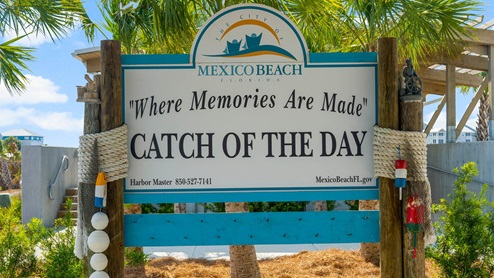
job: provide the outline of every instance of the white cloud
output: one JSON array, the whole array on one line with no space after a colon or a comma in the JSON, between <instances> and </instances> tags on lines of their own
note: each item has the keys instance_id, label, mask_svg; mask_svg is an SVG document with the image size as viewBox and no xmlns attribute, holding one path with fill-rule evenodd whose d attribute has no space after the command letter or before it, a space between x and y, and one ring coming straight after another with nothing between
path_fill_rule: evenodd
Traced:
<instances>
[{"instance_id":1,"label":"white cloud","mask_svg":"<svg viewBox=\"0 0 494 278\"><path fill-rule=\"evenodd\" d=\"M46 113L39 113L40 117L36 116L29 119L31 122L43 129L50 130L71 131L78 132L82 132L83 128L83 124L84 122L83 118L78 119L73 117L71 112L48 112Z\"/></svg>"},{"instance_id":2,"label":"white cloud","mask_svg":"<svg viewBox=\"0 0 494 278\"><path fill-rule=\"evenodd\" d=\"M32 33L15 42L14 45L29 47L36 47L45 43L52 42L51 38L40 35L37 35ZM10 32L6 32L4 39L4 41L8 41L26 34L27 33L21 30L19 35L15 35L15 33L11 31ZM29 31L31 30L27 30L25 31Z\"/></svg>"},{"instance_id":3,"label":"white cloud","mask_svg":"<svg viewBox=\"0 0 494 278\"><path fill-rule=\"evenodd\" d=\"M83 128L83 118L76 118L69 112L57 112L49 111L45 112L30 108L20 107L14 110L12 109L0 109L0 127L5 127L20 124L31 124L46 130L74 132L82 132Z\"/></svg>"},{"instance_id":4,"label":"white cloud","mask_svg":"<svg viewBox=\"0 0 494 278\"><path fill-rule=\"evenodd\" d=\"M39 76L29 75L29 74L25 76L29 79L29 82L26 86L26 92L22 93L21 95L15 94L12 96L8 93L4 85L0 83L0 106L9 106L13 104L22 105L30 104L28 105L43 103L66 103L68 100L68 96L63 94L59 94L57 90L61 89L50 80Z\"/></svg>"}]
</instances>

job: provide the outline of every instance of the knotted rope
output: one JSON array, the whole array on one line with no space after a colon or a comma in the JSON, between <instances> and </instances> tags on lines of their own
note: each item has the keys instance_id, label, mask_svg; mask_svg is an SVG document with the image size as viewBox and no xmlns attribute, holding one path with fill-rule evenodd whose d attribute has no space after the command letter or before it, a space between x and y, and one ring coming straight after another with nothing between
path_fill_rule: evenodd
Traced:
<instances>
[{"instance_id":1,"label":"knotted rope","mask_svg":"<svg viewBox=\"0 0 494 278\"><path fill-rule=\"evenodd\" d=\"M80 183L94 183L96 179L98 172L104 172L107 180L109 182L127 177L128 167L127 136L127 124L120 127L104 132L93 134L87 134L80 137L79 152L78 178Z\"/></svg>"},{"instance_id":2,"label":"knotted rope","mask_svg":"<svg viewBox=\"0 0 494 278\"><path fill-rule=\"evenodd\" d=\"M373 148L374 154L374 173L375 177L382 177L391 179L395 179L395 162L398 157L398 147L401 151L401 159L407 160L408 171L407 180L411 182L411 191L412 195L421 197L424 202L425 211L424 228L424 240L425 244L431 244L435 242L435 232L432 224L431 207L432 203L431 194L431 190L427 175L427 155L426 134L422 132L399 131L375 126L374 129Z\"/></svg>"},{"instance_id":3,"label":"knotted rope","mask_svg":"<svg viewBox=\"0 0 494 278\"><path fill-rule=\"evenodd\" d=\"M402 159L407 160L408 170L407 180L412 181L423 181L427 180L427 157L426 134L422 132L399 131L375 126L374 129L374 139L373 143L374 149L374 173L375 177L383 177L393 179L395 178L395 160L397 159L398 149L400 147Z\"/></svg>"}]
</instances>

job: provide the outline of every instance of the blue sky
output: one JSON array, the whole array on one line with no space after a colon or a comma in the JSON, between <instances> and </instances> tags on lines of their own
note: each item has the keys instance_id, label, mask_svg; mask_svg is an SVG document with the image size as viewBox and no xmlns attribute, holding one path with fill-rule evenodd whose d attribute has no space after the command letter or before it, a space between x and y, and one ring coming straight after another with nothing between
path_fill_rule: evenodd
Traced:
<instances>
[{"instance_id":1,"label":"blue sky","mask_svg":"<svg viewBox=\"0 0 494 278\"><path fill-rule=\"evenodd\" d=\"M81 31L72 31L68 37L54 43L47 38L32 38L24 40L22 44L28 46L36 47L34 55L38 60L28 63L31 72L26 73L31 80L24 94L11 97L0 84L0 133L11 130L24 128L44 136L44 143L51 146L77 147L83 128L83 120L84 104L76 102L76 85L85 85L85 68L81 62L72 57L71 53L76 50L100 45L99 41L106 38L99 33L93 43L88 42ZM459 121L473 94L464 95L457 94L457 120ZM101 17L95 1L86 1L85 6L91 18L97 22L101 22ZM494 0L483 1L485 5L481 14L485 15L484 22L494 18ZM424 120L428 120L438 104L426 106L424 113ZM445 109L434 128L445 127ZM476 109L473 114L468 124L475 129ZM8 38L0 38L2 42Z\"/></svg>"}]
</instances>

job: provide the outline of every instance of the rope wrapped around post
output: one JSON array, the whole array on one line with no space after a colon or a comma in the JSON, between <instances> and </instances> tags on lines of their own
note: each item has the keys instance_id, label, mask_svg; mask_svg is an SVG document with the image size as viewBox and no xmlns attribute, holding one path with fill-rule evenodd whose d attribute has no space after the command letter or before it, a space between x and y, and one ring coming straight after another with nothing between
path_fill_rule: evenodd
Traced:
<instances>
[{"instance_id":1,"label":"rope wrapped around post","mask_svg":"<svg viewBox=\"0 0 494 278\"><path fill-rule=\"evenodd\" d=\"M125 124L117 128L104 132L93 134L87 134L80 137L79 152L78 179L80 183L94 183L99 172L104 172L108 182L115 181L127 177L128 171L127 131L127 125Z\"/></svg>"},{"instance_id":2,"label":"rope wrapped around post","mask_svg":"<svg viewBox=\"0 0 494 278\"><path fill-rule=\"evenodd\" d=\"M406 160L409 166L407 180L412 181L423 181L427 180L427 157L426 134L422 132L418 132L402 131L378 127L377 124L374 128L373 150L374 152L374 173L375 177L383 177L391 179L395 179L395 161L397 158L397 149L401 148L402 159Z\"/></svg>"},{"instance_id":3,"label":"rope wrapped around post","mask_svg":"<svg viewBox=\"0 0 494 278\"><path fill-rule=\"evenodd\" d=\"M424 201L425 212L424 231L424 240L425 244L431 244L435 242L436 238L432 222L431 209L432 202L430 184L427 175L427 155L426 134L422 132L404 131L382 128L376 125L374 128L373 149L374 153L374 173L375 177L383 177L391 179L395 179L395 161L397 158L397 149L401 148L401 158L407 161L408 171L407 180L412 183L412 192L419 191L415 188L423 187L424 196L420 196Z\"/></svg>"}]
</instances>

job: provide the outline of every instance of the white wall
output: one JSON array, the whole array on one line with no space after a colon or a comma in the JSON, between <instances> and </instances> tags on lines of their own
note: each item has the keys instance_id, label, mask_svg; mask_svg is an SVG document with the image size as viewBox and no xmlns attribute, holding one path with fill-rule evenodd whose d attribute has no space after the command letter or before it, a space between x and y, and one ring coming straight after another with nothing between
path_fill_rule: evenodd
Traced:
<instances>
[{"instance_id":1,"label":"white wall","mask_svg":"<svg viewBox=\"0 0 494 278\"><path fill-rule=\"evenodd\" d=\"M431 184L433 203L439 203L440 198L447 198L448 194L453 193L454 183L457 176L453 174L452 170L457 167L459 168L466 163L472 161L476 162L479 172L479 176L474 178L474 181L467 185L468 189L477 193L480 191L484 182L489 184L487 195L490 202L494 201L494 141L485 141L481 142L462 143L446 144L442 144L428 145L428 156L427 160L429 180Z\"/></svg>"},{"instance_id":2,"label":"white wall","mask_svg":"<svg viewBox=\"0 0 494 278\"><path fill-rule=\"evenodd\" d=\"M65 189L71 187L77 187L77 173L78 171L77 148L47 147L49 146L24 146L22 149L22 222L27 223L34 217L42 219L44 226L51 227L65 195ZM48 197L48 189L50 184L52 184L65 154L69 160L69 168L65 171L61 171L57 182L53 190L54 201Z\"/></svg>"}]
</instances>

